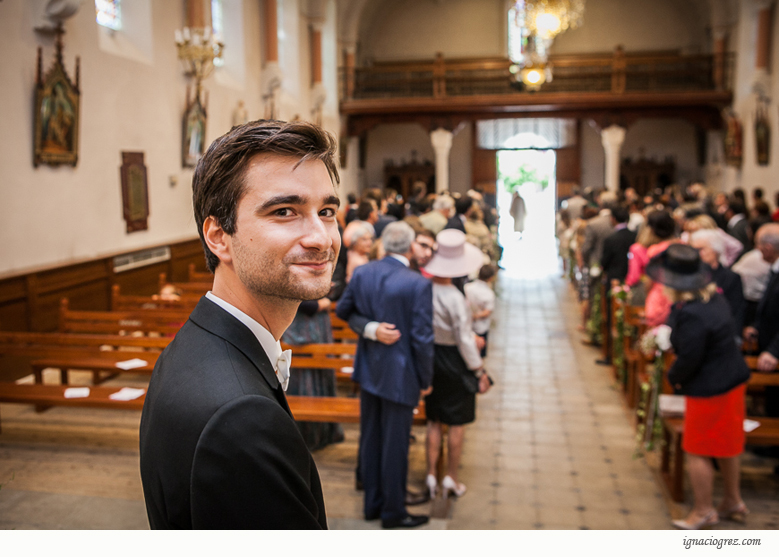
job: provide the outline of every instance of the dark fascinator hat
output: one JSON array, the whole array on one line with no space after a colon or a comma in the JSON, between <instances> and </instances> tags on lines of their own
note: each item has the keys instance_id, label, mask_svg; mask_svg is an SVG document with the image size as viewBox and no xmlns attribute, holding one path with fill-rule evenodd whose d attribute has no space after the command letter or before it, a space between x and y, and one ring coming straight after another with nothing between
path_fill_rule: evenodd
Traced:
<instances>
[{"instance_id":1,"label":"dark fascinator hat","mask_svg":"<svg viewBox=\"0 0 779 557\"><path fill-rule=\"evenodd\" d=\"M667 249L651 259L646 268L647 275L654 281L678 290L686 291L699 290L711 282L712 278L712 270L707 264L703 263L697 250L689 245L678 243L670 245Z\"/></svg>"}]
</instances>

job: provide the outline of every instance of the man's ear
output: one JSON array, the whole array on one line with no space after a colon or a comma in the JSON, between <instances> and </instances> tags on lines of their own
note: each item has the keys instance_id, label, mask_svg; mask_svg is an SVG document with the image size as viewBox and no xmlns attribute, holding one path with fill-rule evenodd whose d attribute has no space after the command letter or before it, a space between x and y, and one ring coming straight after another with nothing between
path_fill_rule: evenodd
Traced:
<instances>
[{"instance_id":1,"label":"man's ear","mask_svg":"<svg viewBox=\"0 0 779 557\"><path fill-rule=\"evenodd\" d=\"M225 233L215 217L210 216L203 222L203 235L206 243L210 251L219 259L221 263L228 264L232 263L232 240L231 236Z\"/></svg>"}]
</instances>

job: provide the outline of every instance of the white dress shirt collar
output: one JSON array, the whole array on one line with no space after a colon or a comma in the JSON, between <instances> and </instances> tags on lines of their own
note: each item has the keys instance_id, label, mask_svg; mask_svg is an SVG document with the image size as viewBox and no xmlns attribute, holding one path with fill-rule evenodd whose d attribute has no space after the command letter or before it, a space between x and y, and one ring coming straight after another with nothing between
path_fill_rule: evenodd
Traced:
<instances>
[{"instance_id":1,"label":"white dress shirt collar","mask_svg":"<svg viewBox=\"0 0 779 557\"><path fill-rule=\"evenodd\" d=\"M727 226L728 229L732 229L737 223L746 218L744 214L739 213L735 215L728 221Z\"/></svg>"},{"instance_id":2,"label":"white dress shirt collar","mask_svg":"<svg viewBox=\"0 0 779 557\"><path fill-rule=\"evenodd\" d=\"M408 259L404 256L399 254L389 253L388 256L393 258L399 261L405 265L403 266L409 267L410 263Z\"/></svg>"},{"instance_id":3,"label":"white dress shirt collar","mask_svg":"<svg viewBox=\"0 0 779 557\"><path fill-rule=\"evenodd\" d=\"M779 259L778 259L771 265L770 269L775 273L779 274Z\"/></svg>"},{"instance_id":4,"label":"white dress shirt collar","mask_svg":"<svg viewBox=\"0 0 779 557\"><path fill-rule=\"evenodd\" d=\"M213 302L232 315L247 327L255 336L262 347L274 369L277 371L277 361L282 352L281 344L273 336L269 331L252 318L231 304L214 295L211 291L207 291L206 297Z\"/></svg>"}]
</instances>

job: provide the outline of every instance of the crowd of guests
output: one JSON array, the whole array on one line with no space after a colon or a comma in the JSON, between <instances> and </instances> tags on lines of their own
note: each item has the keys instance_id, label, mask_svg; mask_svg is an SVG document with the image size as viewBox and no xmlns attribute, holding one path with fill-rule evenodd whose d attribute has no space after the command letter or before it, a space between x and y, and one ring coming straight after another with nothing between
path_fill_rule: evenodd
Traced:
<instances>
[{"instance_id":1,"label":"crowd of guests","mask_svg":"<svg viewBox=\"0 0 779 557\"><path fill-rule=\"evenodd\" d=\"M583 330L596 309L590 305L596 291L605 293L608 308L614 284L628 290L628 304L642 306L648 328L664 324L671 327L670 341L676 358L666 377L676 393L686 396L685 426L682 439L694 496L694 506L688 518L673 522L680 529L698 529L726 520L744 521L748 511L739 491L739 458L745 447L744 422L747 384L750 374L743 357L754 341L759 372L775 372L779 357L779 206L772 212L760 188L753 189L749 202L743 190L713 195L700 183L685 188L669 187L642 198L629 188L618 193L606 191L582 195L579 191L561 204L557 230L565 269L576 286L582 307ZM779 417L779 388L767 387L764 407L752 409L754 413ZM716 509L711 501L715 458L723 477L724 498ZM779 456L773 448L757 452L765 456ZM603 318L608 319L612 312L607 309Z\"/></svg>"},{"instance_id":2,"label":"crowd of guests","mask_svg":"<svg viewBox=\"0 0 779 557\"><path fill-rule=\"evenodd\" d=\"M291 345L333 342L329 309L337 303L336 313L359 335L353 378L360 386L361 418L356 485L365 492L364 516L367 520L381 519L383 528L412 527L426 523L429 517L407 513L406 507L439 496L463 496L467 487L457 479L465 425L475 420L476 394L486 392L493 383L483 366L492 311L496 303L493 289L500 249L496 240L497 224L496 211L486 204L481 193L472 189L464 195L428 194L424 184L417 184L412 197L405 201L395 190L368 189L359 200L352 194L338 215L342 246L329 295L317 301L302 302L295 319L281 340ZM428 422L426 445L428 468L425 494L407 490L407 459L413 412L422 395ZM287 391L288 395L335 396L334 372L314 369L294 370ZM311 450L343 440L343 430L338 424L302 423L297 424ZM440 483L436 475L440 449L446 435L447 449L446 475Z\"/></svg>"}]
</instances>

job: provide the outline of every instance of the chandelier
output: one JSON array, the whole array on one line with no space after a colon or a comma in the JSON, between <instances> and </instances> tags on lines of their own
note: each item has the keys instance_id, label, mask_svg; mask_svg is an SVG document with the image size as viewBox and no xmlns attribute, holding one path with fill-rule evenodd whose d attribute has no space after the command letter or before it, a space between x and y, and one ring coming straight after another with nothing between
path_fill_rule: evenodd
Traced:
<instances>
[{"instance_id":1,"label":"chandelier","mask_svg":"<svg viewBox=\"0 0 779 557\"><path fill-rule=\"evenodd\" d=\"M521 59L513 59L517 63L510 68L515 80L522 83L527 90L536 91L545 83L552 80L551 66L547 62L548 49L557 35L569 29L577 28L582 24L585 0L517 0L514 5L515 23L516 28L521 29L523 47Z\"/></svg>"},{"instance_id":2,"label":"chandelier","mask_svg":"<svg viewBox=\"0 0 779 557\"><path fill-rule=\"evenodd\" d=\"M198 98L201 88L201 82L209 76L214 67L214 59L221 57L224 45L218 37L212 34L210 28L191 28L185 27L182 31L176 30L175 35L178 57L184 64L186 75L194 78L196 85L196 94Z\"/></svg>"},{"instance_id":3,"label":"chandelier","mask_svg":"<svg viewBox=\"0 0 779 557\"><path fill-rule=\"evenodd\" d=\"M524 19L523 26L531 33L545 40L552 40L559 34L569 29L575 29L582 24L585 0L518 0L515 4L517 11Z\"/></svg>"}]
</instances>

